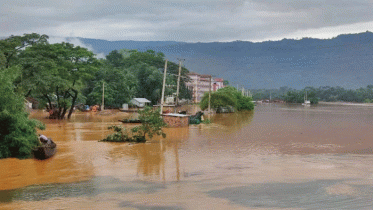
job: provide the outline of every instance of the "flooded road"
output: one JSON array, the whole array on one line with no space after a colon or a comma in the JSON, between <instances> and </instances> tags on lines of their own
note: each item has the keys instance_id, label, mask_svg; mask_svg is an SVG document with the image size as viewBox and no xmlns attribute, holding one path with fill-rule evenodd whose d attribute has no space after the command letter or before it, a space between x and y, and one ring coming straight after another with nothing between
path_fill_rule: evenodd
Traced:
<instances>
[{"instance_id":1,"label":"flooded road","mask_svg":"<svg viewBox=\"0 0 373 210\"><path fill-rule=\"evenodd\" d=\"M211 116L211 124L192 125L185 128L165 128L166 139L155 138L143 144L97 142L111 132L106 128L111 125L122 125L118 120L132 117L130 113L112 112L104 114L96 113L75 113L71 120L61 121L44 119L48 115L42 111L33 112L30 116L46 123L48 129L40 132L50 137L58 144L58 150L55 156L45 161L9 159L0 160L0 209L373 209L373 140L373 107L323 105L307 107L295 105L257 105L254 112L244 112ZM187 107L191 113L197 112L197 107Z\"/></svg>"}]
</instances>

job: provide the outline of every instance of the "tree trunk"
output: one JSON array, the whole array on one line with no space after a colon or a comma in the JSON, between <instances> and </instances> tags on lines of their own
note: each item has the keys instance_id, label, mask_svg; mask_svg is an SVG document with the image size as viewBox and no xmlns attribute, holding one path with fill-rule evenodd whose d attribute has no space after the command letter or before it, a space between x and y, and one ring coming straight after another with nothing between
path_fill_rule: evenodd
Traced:
<instances>
[{"instance_id":1,"label":"tree trunk","mask_svg":"<svg viewBox=\"0 0 373 210\"><path fill-rule=\"evenodd\" d=\"M69 120L74 110L75 103L78 95L78 92L76 90L72 89L73 93L74 91L74 96L72 96L73 98L71 106L69 111L68 118Z\"/></svg>"},{"instance_id":2,"label":"tree trunk","mask_svg":"<svg viewBox=\"0 0 373 210\"><path fill-rule=\"evenodd\" d=\"M47 95L45 94L43 94L44 96L47 100L49 105L49 109L52 110L53 107L52 106L51 101Z\"/></svg>"},{"instance_id":3,"label":"tree trunk","mask_svg":"<svg viewBox=\"0 0 373 210\"><path fill-rule=\"evenodd\" d=\"M62 113L59 117L59 119L64 119L64 117L67 111L67 107L65 105L63 108L63 112Z\"/></svg>"}]
</instances>

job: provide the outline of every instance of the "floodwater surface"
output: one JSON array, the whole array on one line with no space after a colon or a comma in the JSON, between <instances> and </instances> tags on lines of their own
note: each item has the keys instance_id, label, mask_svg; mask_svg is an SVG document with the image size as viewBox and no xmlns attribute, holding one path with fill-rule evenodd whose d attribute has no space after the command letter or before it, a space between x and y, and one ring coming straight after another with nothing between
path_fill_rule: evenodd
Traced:
<instances>
[{"instance_id":1,"label":"floodwater surface","mask_svg":"<svg viewBox=\"0 0 373 210\"><path fill-rule=\"evenodd\" d=\"M154 138L146 143L135 144L98 142L112 132L106 128L111 125L121 125L120 119L136 117L129 113L110 111L102 113L75 113L70 120L59 121L46 119L47 113L40 111L31 112L31 117L43 121L46 125L46 131L39 131L51 138L59 145L55 157L42 161L32 159L20 160L12 158L0 160L0 209L373 209L373 140L373 107L353 106L321 105L305 107L299 105L263 104L255 107L255 111L212 115L210 124L193 125L183 128L165 128L166 138ZM193 114L199 109L195 106L183 107ZM122 124L127 128L135 125Z\"/></svg>"}]
</instances>

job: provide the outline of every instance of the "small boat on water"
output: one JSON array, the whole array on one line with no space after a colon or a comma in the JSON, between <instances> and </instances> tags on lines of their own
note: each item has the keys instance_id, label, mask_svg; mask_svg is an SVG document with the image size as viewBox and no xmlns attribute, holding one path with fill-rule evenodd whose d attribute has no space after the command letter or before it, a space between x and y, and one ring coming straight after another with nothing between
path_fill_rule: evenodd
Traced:
<instances>
[{"instance_id":1,"label":"small boat on water","mask_svg":"<svg viewBox=\"0 0 373 210\"><path fill-rule=\"evenodd\" d=\"M54 155L56 152L56 146L57 146L50 138L48 142L49 143L42 143L42 145L33 149L33 154L36 159L42 160L47 159Z\"/></svg>"},{"instance_id":2,"label":"small boat on water","mask_svg":"<svg viewBox=\"0 0 373 210\"><path fill-rule=\"evenodd\" d=\"M119 120L120 122L125 123L139 123L143 122L139 119L122 119L124 120Z\"/></svg>"}]
</instances>

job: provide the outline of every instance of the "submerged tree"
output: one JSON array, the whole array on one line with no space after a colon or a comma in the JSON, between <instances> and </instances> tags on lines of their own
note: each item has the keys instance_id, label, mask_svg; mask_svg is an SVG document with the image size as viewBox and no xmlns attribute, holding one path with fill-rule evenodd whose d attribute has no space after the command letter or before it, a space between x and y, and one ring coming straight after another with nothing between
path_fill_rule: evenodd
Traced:
<instances>
[{"instance_id":1,"label":"submerged tree","mask_svg":"<svg viewBox=\"0 0 373 210\"><path fill-rule=\"evenodd\" d=\"M101 141L118 142L146 142L146 136L152 138L156 135L161 136L165 139L166 135L163 131L162 128L166 126L166 124L163 120L160 114L159 110L153 109L150 107L145 107L144 110L139 110L139 119L142 125L132 128L129 133L124 127L118 126L110 126L109 129L113 129L116 133L111 134Z\"/></svg>"}]
</instances>

